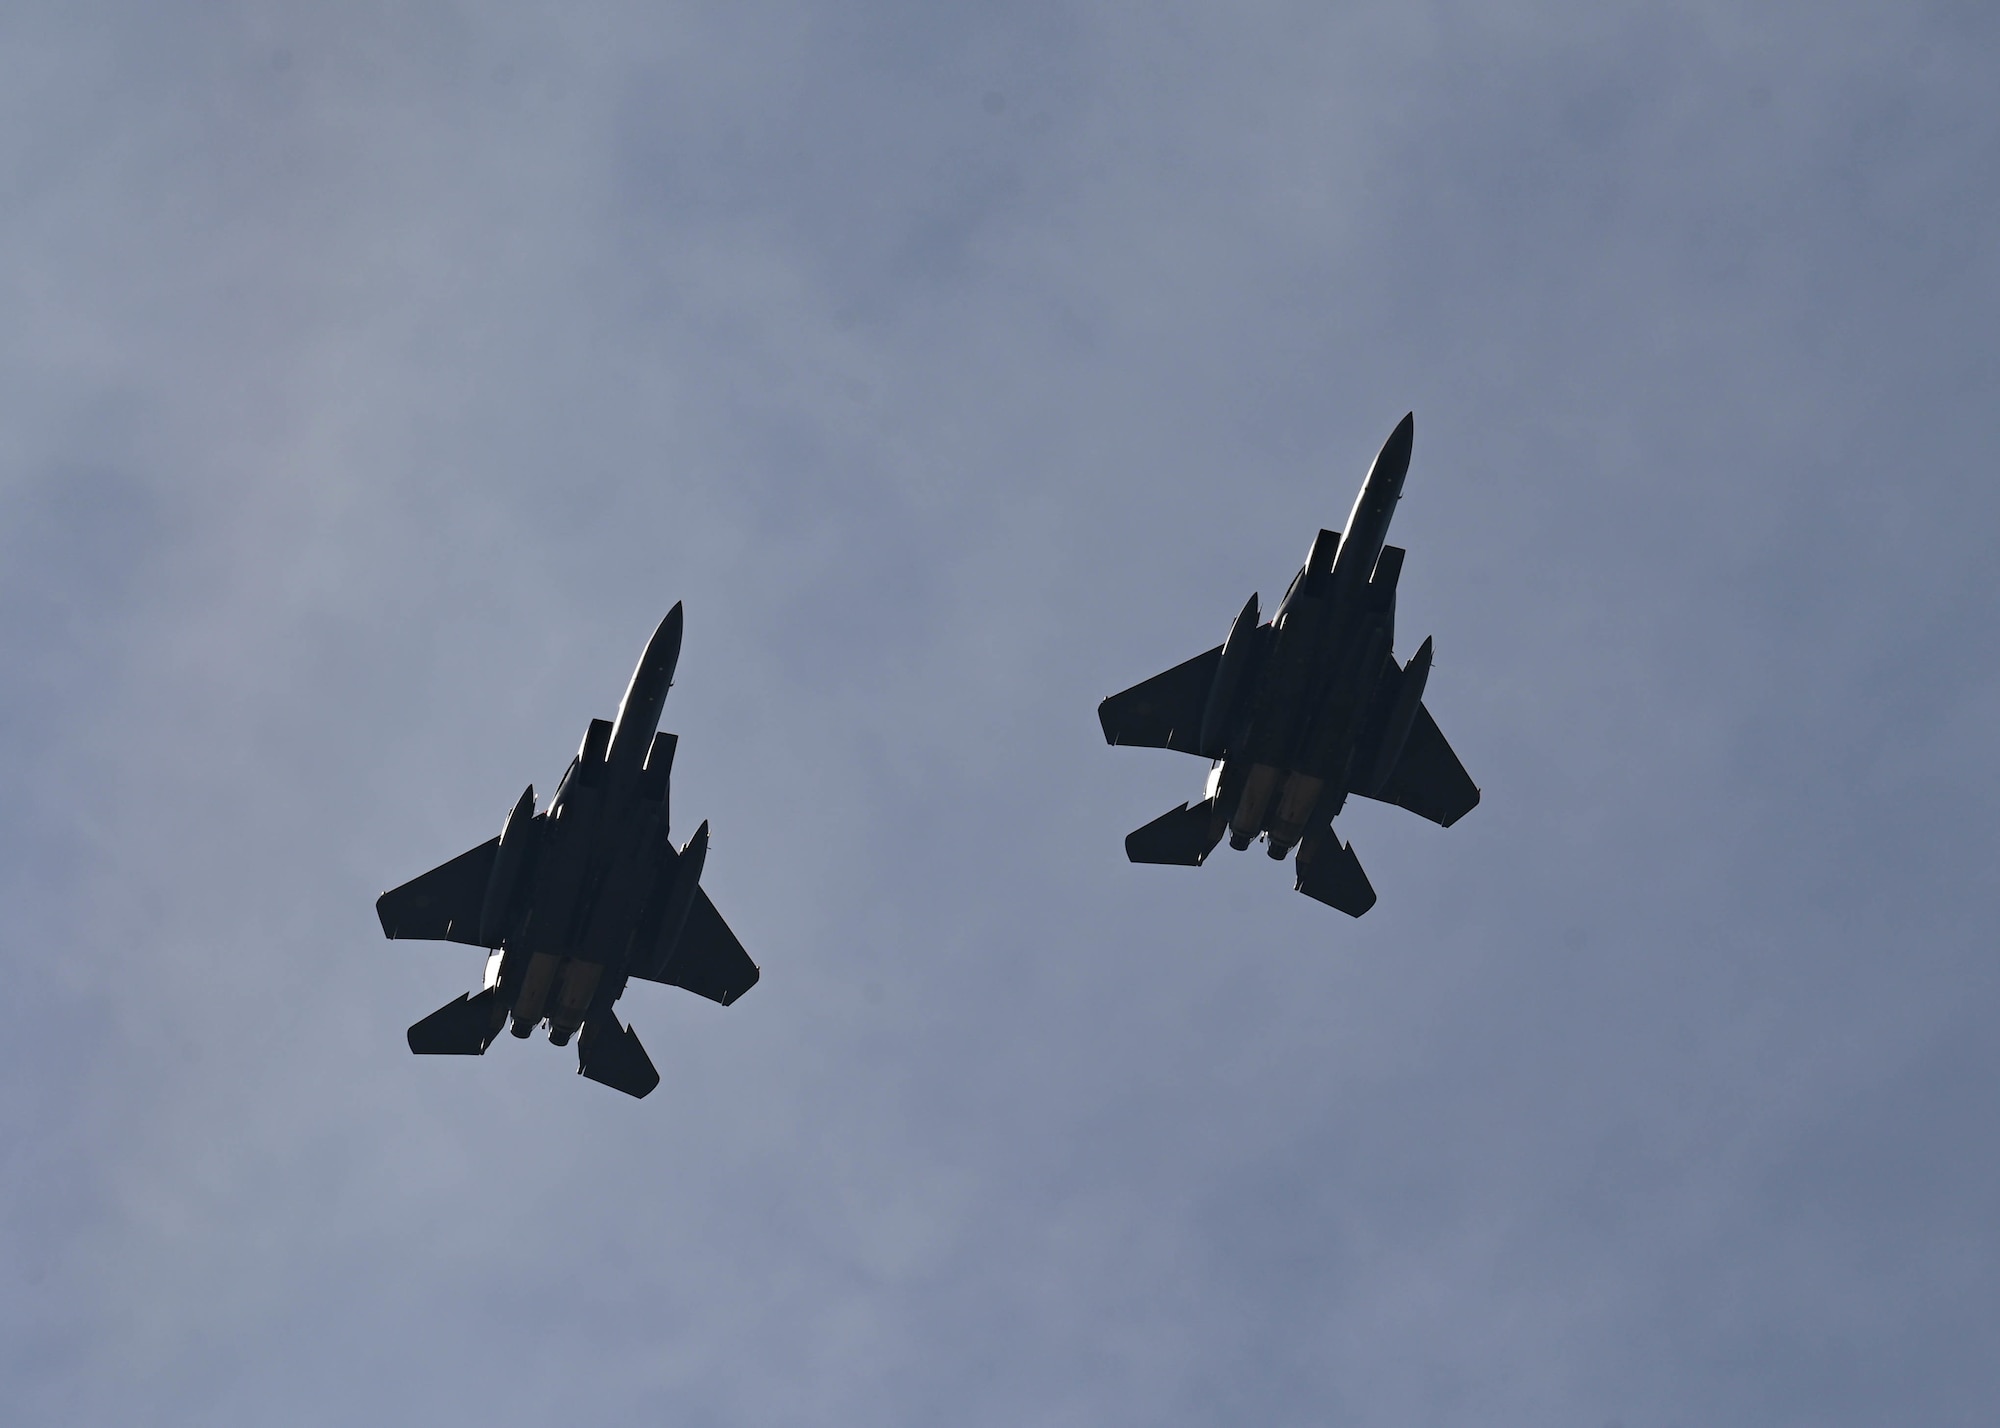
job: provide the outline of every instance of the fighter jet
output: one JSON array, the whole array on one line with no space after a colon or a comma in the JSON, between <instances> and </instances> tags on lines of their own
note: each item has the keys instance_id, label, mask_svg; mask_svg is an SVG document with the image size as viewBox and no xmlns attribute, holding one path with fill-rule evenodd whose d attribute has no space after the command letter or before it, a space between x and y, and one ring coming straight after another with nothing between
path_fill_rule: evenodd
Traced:
<instances>
[{"instance_id":1,"label":"fighter jet","mask_svg":"<svg viewBox=\"0 0 2000 1428\"><path fill-rule=\"evenodd\" d=\"M710 838L705 820L679 851L668 838L669 780L678 736L657 730L682 643L683 609L677 602L649 640L613 722L594 718L547 807L539 813L531 784L510 811L501 834L378 898L377 913L388 938L445 940L490 949L481 991L464 994L408 1028L408 1043L413 1054L481 1055L506 1024L519 1039L546 1025L551 1043L562 1047L578 1032L579 1074L638 1098L647 1095L661 1079L633 1029L618 1023L612 1009L632 977L677 986L728 1006L757 982L761 974L699 885Z\"/></svg>"},{"instance_id":2,"label":"fighter jet","mask_svg":"<svg viewBox=\"0 0 2000 1428\"><path fill-rule=\"evenodd\" d=\"M1395 804L1448 828L1479 802L1480 794L1422 702L1434 650L1428 636L1405 665L1393 657L1395 597L1406 551L1384 542L1409 467L1415 423L1409 413L1386 441L1365 480L1342 532L1321 529L1271 622L1260 625L1258 595L1251 594L1223 644L1100 703L1099 717L1108 744L1174 749L1212 760L1204 800L1169 811L1126 837L1126 853L1132 862L1200 866L1226 833L1239 852L1261 837L1271 858L1281 860L1296 845L1296 890L1358 918L1377 901L1352 845L1343 844L1331 826L1351 793Z\"/></svg>"}]
</instances>

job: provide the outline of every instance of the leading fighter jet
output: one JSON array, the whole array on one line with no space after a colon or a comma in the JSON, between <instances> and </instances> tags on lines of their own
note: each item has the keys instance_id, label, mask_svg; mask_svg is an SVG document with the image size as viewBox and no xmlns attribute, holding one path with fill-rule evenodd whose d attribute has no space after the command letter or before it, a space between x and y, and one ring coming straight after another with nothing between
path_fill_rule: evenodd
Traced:
<instances>
[{"instance_id":1,"label":"leading fighter jet","mask_svg":"<svg viewBox=\"0 0 2000 1428\"><path fill-rule=\"evenodd\" d=\"M1100 703L1099 719L1108 743L1173 749L1213 760L1203 802L1178 807L1127 836L1126 851L1132 862L1199 866L1226 834L1239 852L1261 837L1271 858L1281 860L1296 845L1296 890L1358 918L1377 897L1350 844L1343 844L1331 826L1351 793L1394 804L1448 828L1478 803L1480 794L1421 701L1433 658L1428 636L1405 665L1392 655L1396 588L1406 552L1384 540L1408 470L1415 424L1411 413L1396 427L1374 462L1342 532L1321 529L1270 624L1259 624L1258 595L1250 596L1223 644Z\"/></svg>"},{"instance_id":2,"label":"leading fighter jet","mask_svg":"<svg viewBox=\"0 0 2000 1428\"><path fill-rule=\"evenodd\" d=\"M661 1079L633 1030L618 1023L612 1009L632 977L675 985L728 1006L759 980L758 969L698 884L710 839L706 821L678 851L668 839L669 778L678 736L656 731L682 643L683 611L678 602L658 626L639 662L614 722L594 718L547 808L539 813L531 784L512 809L500 835L378 898L377 913L388 938L447 940L490 949L482 990L462 995L409 1028L407 1041L413 1053L481 1055L506 1023L519 1039L546 1024L552 1044L563 1046L578 1032L579 1073L635 1097L645 1097Z\"/></svg>"}]
</instances>

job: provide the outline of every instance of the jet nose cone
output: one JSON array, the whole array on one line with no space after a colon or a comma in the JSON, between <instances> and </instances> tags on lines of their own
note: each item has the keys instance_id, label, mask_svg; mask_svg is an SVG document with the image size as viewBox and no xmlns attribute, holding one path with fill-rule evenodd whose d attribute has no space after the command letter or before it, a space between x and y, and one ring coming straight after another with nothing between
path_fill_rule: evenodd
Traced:
<instances>
[{"instance_id":1,"label":"jet nose cone","mask_svg":"<svg viewBox=\"0 0 2000 1428\"><path fill-rule=\"evenodd\" d=\"M666 666L670 668L676 663L682 642L684 617L682 602L676 602L657 628L649 643L645 662L648 667Z\"/></svg>"},{"instance_id":2,"label":"jet nose cone","mask_svg":"<svg viewBox=\"0 0 2000 1428\"><path fill-rule=\"evenodd\" d=\"M1399 476L1406 471L1411 458L1414 432L1414 412L1406 414L1388 438L1376 459L1375 470L1381 473L1393 473Z\"/></svg>"}]
</instances>

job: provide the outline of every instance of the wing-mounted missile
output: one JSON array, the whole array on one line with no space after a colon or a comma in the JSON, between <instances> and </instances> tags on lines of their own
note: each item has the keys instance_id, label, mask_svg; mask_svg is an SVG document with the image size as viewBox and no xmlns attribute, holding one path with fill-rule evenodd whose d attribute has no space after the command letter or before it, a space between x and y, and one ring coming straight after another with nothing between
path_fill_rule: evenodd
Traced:
<instances>
[{"instance_id":1,"label":"wing-mounted missile","mask_svg":"<svg viewBox=\"0 0 2000 1428\"><path fill-rule=\"evenodd\" d=\"M656 977L668 967L677 948L694 902L709 843L709 827L705 819L681 852L672 871L651 958L643 975Z\"/></svg>"},{"instance_id":2,"label":"wing-mounted missile","mask_svg":"<svg viewBox=\"0 0 2000 1428\"><path fill-rule=\"evenodd\" d=\"M489 947L500 947L510 926L509 916L539 827L534 818L535 792L531 783L508 815L482 901L480 924L482 941Z\"/></svg>"},{"instance_id":3,"label":"wing-mounted missile","mask_svg":"<svg viewBox=\"0 0 2000 1428\"><path fill-rule=\"evenodd\" d=\"M1201 755L1213 759L1223 754L1234 723L1234 715L1255 655L1258 639L1259 597L1254 591L1237 617L1226 641L1203 711L1199 744Z\"/></svg>"},{"instance_id":4,"label":"wing-mounted missile","mask_svg":"<svg viewBox=\"0 0 2000 1428\"><path fill-rule=\"evenodd\" d=\"M1370 796L1378 795L1386 785L1402 755L1421 704L1433 656L1433 641L1427 637L1401 673L1395 697L1385 722L1378 752L1362 790Z\"/></svg>"}]
</instances>

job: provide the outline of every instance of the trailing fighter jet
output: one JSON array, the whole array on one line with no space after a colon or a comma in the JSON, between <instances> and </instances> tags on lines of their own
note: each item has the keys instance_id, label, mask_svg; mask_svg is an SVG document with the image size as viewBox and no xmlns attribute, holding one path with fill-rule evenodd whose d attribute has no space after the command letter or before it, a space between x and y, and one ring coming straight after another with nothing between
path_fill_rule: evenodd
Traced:
<instances>
[{"instance_id":1,"label":"trailing fighter jet","mask_svg":"<svg viewBox=\"0 0 2000 1428\"><path fill-rule=\"evenodd\" d=\"M678 602L659 625L640 660L614 721L591 719L581 746L544 811L538 813L532 784L514 806L500 835L378 898L377 913L388 938L447 940L490 949L482 990L462 996L408 1028L413 1053L481 1055L511 1017L512 1035L525 1039L544 1023L557 1047L578 1033L579 1073L638 1098L649 1094L660 1078L633 1029L620 1025L612 1010L631 977L675 985L728 1006L757 982L761 974L699 885L710 836L705 820L678 852L668 838L669 778L678 736L656 731L682 643L683 611Z\"/></svg>"},{"instance_id":2,"label":"trailing fighter jet","mask_svg":"<svg viewBox=\"0 0 2000 1428\"><path fill-rule=\"evenodd\" d=\"M1282 860L1296 844L1297 890L1359 918L1377 897L1351 846L1342 843L1331 826L1350 793L1394 803L1447 828L1479 803L1478 791L1421 701L1433 658L1428 636L1405 665L1392 655L1396 587L1406 552L1383 542L1410 463L1414 424L1412 413L1402 420L1378 454L1347 520L1346 533L1321 529L1270 624L1259 624L1258 596L1250 596L1223 644L1100 703L1099 718L1108 743L1171 749L1212 759L1204 800L1170 811L1127 836L1126 851L1132 862L1199 866L1226 833L1239 852L1262 836L1272 859Z\"/></svg>"}]
</instances>

